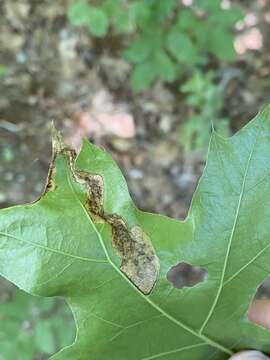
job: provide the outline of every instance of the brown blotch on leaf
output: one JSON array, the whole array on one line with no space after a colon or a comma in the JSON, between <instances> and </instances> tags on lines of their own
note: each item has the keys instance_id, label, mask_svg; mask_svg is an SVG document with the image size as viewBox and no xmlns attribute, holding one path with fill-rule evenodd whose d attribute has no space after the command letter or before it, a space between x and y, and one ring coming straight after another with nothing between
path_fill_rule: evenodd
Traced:
<instances>
[{"instance_id":1,"label":"brown blotch on leaf","mask_svg":"<svg viewBox=\"0 0 270 360\"><path fill-rule=\"evenodd\" d=\"M54 170L56 169L53 169L49 174L47 180L44 192L44 194L50 192L50 191L54 191L56 189L56 185L53 179L54 175Z\"/></svg>"},{"instance_id":2,"label":"brown blotch on leaf","mask_svg":"<svg viewBox=\"0 0 270 360\"><path fill-rule=\"evenodd\" d=\"M127 248L131 251L124 251L121 257L122 261L121 265L121 269L134 284L145 294L149 294L152 290L155 284L158 277L159 271L159 260L152 245L150 240L147 236L142 230L139 226L135 226L130 230L128 239L124 239L124 244L129 243L128 248L126 244L123 248Z\"/></svg>"},{"instance_id":3,"label":"brown blotch on leaf","mask_svg":"<svg viewBox=\"0 0 270 360\"><path fill-rule=\"evenodd\" d=\"M57 131L53 128L53 159L49 175L47 188L50 189L54 186L52 180L55 169L55 160L58 154L62 154L66 155L68 159L72 175L75 181L85 187L87 194L87 200L85 204L86 209L94 222L98 222L103 221L111 225L112 229L112 245L116 253L121 258L121 264L120 269L131 281L139 290L145 294L149 294L152 290L157 280L159 272L159 260L152 245L150 240L139 226L135 226L131 229L129 229L123 218L117 214L109 214L105 212L103 207L104 195L104 184L102 176L90 173L76 169L75 164L76 152L63 145L62 139Z\"/></svg>"},{"instance_id":4,"label":"brown blotch on leaf","mask_svg":"<svg viewBox=\"0 0 270 360\"><path fill-rule=\"evenodd\" d=\"M56 160L59 155L63 155L66 156L69 162L72 173L73 173L74 163L76 156L76 151L66 146L63 142L62 137L58 130L55 128L53 122L52 124L52 130L51 128L52 136L52 159L50 165L46 183L44 193L43 195L47 193L56 189L56 185L54 180L56 172L56 168L55 164Z\"/></svg>"},{"instance_id":5,"label":"brown blotch on leaf","mask_svg":"<svg viewBox=\"0 0 270 360\"><path fill-rule=\"evenodd\" d=\"M104 186L102 177L99 175L89 175L88 173L87 178L87 193L88 197L87 206L90 211L95 215L100 216L98 217L103 217L103 210L102 206L103 202L103 190Z\"/></svg>"},{"instance_id":6,"label":"brown blotch on leaf","mask_svg":"<svg viewBox=\"0 0 270 360\"><path fill-rule=\"evenodd\" d=\"M44 195L47 193L56 189L56 185L54 181L55 173L56 173L55 162L57 157L61 152L64 148L64 144L63 144L61 135L60 134L54 126L53 122L52 124L51 132L52 134L52 158L51 160L49 169L46 183L45 188L43 194Z\"/></svg>"}]
</instances>

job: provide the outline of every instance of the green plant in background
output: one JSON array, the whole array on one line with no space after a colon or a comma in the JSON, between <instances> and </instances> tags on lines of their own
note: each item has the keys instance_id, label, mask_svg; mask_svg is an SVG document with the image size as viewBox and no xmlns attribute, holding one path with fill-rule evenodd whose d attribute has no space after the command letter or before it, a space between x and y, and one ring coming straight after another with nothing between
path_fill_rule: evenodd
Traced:
<instances>
[{"instance_id":1,"label":"green plant in background","mask_svg":"<svg viewBox=\"0 0 270 360\"><path fill-rule=\"evenodd\" d=\"M0 64L0 78L4 76L6 74L7 70L6 66Z\"/></svg>"},{"instance_id":2,"label":"green plant in background","mask_svg":"<svg viewBox=\"0 0 270 360\"><path fill-rule=\"evenodd\" d=\"M19 290L18 290L12 300L1 303L0 310L0 321L1 325L0 330L0 360L6 360L17 359L21 360L40 359L42 355L47 357L59 350L61 348L71 343L74 338L75 332L75 328L70 311L67 306L63 306L62 302L58 302L53 299L44 299L32 297Z\"/></svg>"},{"instance_id":3,"label":"green plant in background","mask_svg":"<svg viewBox=\"0 0 270 360\"><path fill-rule=\"evenodd\" d=\"M223 134L228 134L229 124L227 119L219 117L224 105L222 90L216 85L210 72L203 75L203 71L212 60L217 59L223 64L233 61L235 57L233 28L238 20L242 19L243 14L239 7L235 6L223 9L221 0L194 0L191 6L186 6L175 0L98 0L86 2L76 2L69 8L68 15L72 24L76 26L86 26L93 36L105 37L110 31L110 35L122 35L122 56L134 66L131 75L131 86L134 91L143 91L159 80L168 83L179 82L190 73L190 78L184 85L180 86L181 91L187 94L187 103L191 106L192 114L181 128L181 142L185 150L198 149L205 147L208 141L211 121L215 123L215 128Z\"/></svg>"},{"instance_id":4,"label":"green plant in background","mask_svg":"<svg viewBox=\"0 0 270 360\"><path fill-rule=\"evenodd\" d=\"M108 30L109 20L103 10L99 8L85 4L87 3L76 2L69 10L69 18L72 24L76 26L87 26L90 32L94 35L98 37L102 37L106 35Z\"/></svg>"},{"instance_id":5,"label":"green plant in background","mask_svg":"<svg viewBox=\"0 0 270 360\"><path fill-rule=\"evenodd\" d=\"M180 131L180 140L186 151L206 147L209 140L209 136L212 126L223 136L229 136L229 120L226 118L221 116L221 112L224 104L223 93L223 89L213 81L213 73L209 72L204 74L198 70L188 81L181 86L181 91L186 94L186 100L191 110L191 116L185 120Z\"/></svg>"},{"instance_id":6,"label":"green plant in background","mask_svg":"<svg viewBox=\"0 0 270 360\"><path fill-rule=\"evenodd\" d=\"M234 6L228 9L222 8L220 0L196 0L190 8L182 5L176 0L101 0L93 2L76 2L69 8L68 15L72 24L76 26L86 26L93 36L104 37L109 32L116 35L124 34L129 36L129 45L123 52L123 56L135 66L131 75L131 86L136 91L141 91L149 87L157 80L172 82L178 80L185 71L207 64L212 55L223 62L233 61L235 54L233 43L234 37L232 31L236 22L241 19L243 15L239 8Z\"/></svg>"}]
</instances>

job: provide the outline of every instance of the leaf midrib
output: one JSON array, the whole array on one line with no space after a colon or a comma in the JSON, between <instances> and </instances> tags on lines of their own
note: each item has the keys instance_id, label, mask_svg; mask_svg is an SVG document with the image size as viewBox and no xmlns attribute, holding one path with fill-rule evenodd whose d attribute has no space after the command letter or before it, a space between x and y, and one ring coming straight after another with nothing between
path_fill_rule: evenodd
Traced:
<instances>
[{"instance_id":1,"label":"leaf midrib","mask_svg":"<svg viewBox=\"0 0 270 360\"><path fill-rule=\"evenodd\" d=\"M250 166L251 161L255 148L256 143L258 138L258 133L257 133L248 158L242 183L237 206L234 218L232 229L230 235L223 265L222 270L219 286L217 292L210 309L198 333L202 333L212 316L214 312L223 289L224 285L224 281L226 273L230 252L237 224L239 218L239 214L243 199L247 177ZM219 149L218 149L216 141L216 137L214 137L215 141L216 149L217 153L219 153Z\"/></svg>"}]
</instances>

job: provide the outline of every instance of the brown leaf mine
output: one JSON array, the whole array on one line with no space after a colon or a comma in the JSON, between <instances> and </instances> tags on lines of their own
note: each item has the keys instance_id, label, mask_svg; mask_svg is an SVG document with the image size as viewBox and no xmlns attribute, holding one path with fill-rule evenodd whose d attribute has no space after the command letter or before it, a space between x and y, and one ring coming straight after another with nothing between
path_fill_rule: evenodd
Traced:
<instances>
[{"instance_id":1,"label":"brown leaf mine","mask_svg":"<svg viewBox=\"0 0 270 360\"><path fill-rule=\"evenodd\" d=\"M43 195L47 193L56 189L56 187L54 179L56 171L55 164L56 158L64 149L64 145L62 141L62 138L60 134L55 127L53 123L52 124L51 132L52 136L52 158L51 160L46 183Z\"/></svg>"},{"instance_id":2,"label":"brown leaf mine","mask_svg":"<svg viewBox=\"0 0 270 360\"><path fill-rule=\"evenodd\" d=\"M59 154L63 154L67 156L72 175L75 181L81 184L85 187L87 194L87 199L85 206L94 223L102 221L109 223L112 229L112 245L116 253L121 259L121 264L120 269L131 281L137 288L145 294L149 294L152 290L157 280L159 272L159 260L152 245L150 240L139 226L135 226L131 229L129 229L123 218L117 214L110 214L105 211L103 207L104 182L102 177L97 174L93 174L76 169L75 164L75 159L76 155L74 151L64 146L59 133L53 130L53 161L50 169L49 180L51 183L54 170L55 157Z\"/></svg>"},{"instance_id":3,"label":"brown leaf mine","mask_svg":"<svg viewBox=\"0 0 270 360\"><path fill-rule=\"evenodd\" d=\"M130 243L131 250L120 254L122 260L121 269L134 284L145 294L149 294L152 290L155 284L158 277L159 271L159 260L155 253L154 249L149 238L147 236L142 230L139 226L134 226L131 230L129 234L129 240L125 239L125 243ZM114 238L113 243L114 245Z\"/></svg>"}]
</instances>

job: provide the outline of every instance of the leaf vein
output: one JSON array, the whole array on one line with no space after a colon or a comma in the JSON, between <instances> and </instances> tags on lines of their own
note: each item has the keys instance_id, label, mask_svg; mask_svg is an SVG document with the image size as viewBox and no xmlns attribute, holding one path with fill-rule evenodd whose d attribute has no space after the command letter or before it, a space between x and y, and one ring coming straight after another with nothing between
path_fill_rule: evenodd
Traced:
<instances>
[{"instance_id":1,"label":"leaf vein","mask_svg":"<svg viewBox=\"0 0 270 360\"><path fill-rule=\"evenodd\" d=\"M237 271L228 279L224 282L223 286L225 286L229 283L243 271L250 265L261 255L270 247L270 243L269 243L261 250L251 259L243 266Z\"/></svg>"},{"instance_id":2,"label":"leaf vein","mask_svg":"<svg viewBox=\"0 0 270 360\"><path fill-rule=\"evenodd\" d=\"M239 195L239 198L234 218L233 224L228 243L227 251L226 252L224 261L220 280L217 292L211 307L199 331L202 335L202 333L208 323L214 312L222 291L224 284L224 280L228 262L231 248L239 216L240 209L241 207L244 194L246 182L247 177L250 166L251 161L255 148L256 143L258 138L258 134L257 134L248 158L244 175L241 187L241 191ZM216 137L215 140L217 154L219 150L216 143Z\"/></svg>"},{"instance_id":3,"label":"leaf vein","mask_svg":"<svg viewBox=\"0 0 270 360\"><path fill-rule=\"evenodd\" d=\"M29 240L22 239L4 232L0 232L0 235L7 237L12 238L20 242L22 242L34 247L35 247L51 252L56 253L56 254L68 257L82 261L85 261L99 263L108 263L108 261L104 259L105 260L98 259L88 258L75 255L55 249L51 248L47 246L36 243Z\"/></svg>"},{"instance_id":4,"label":"leaf vein","mask_svg":"<svg viewBox=\"0 0 270 360\"><path fill-rule=\"evenodd\" d=\"M149 357L145 357L140 360L151 360L159 358L165 356L181 352L204 346L208 346L207 345L206 343L201 343L197 344L186 346L180 348L165 352L156 354Z\"/></svg>"}]
</instances>

